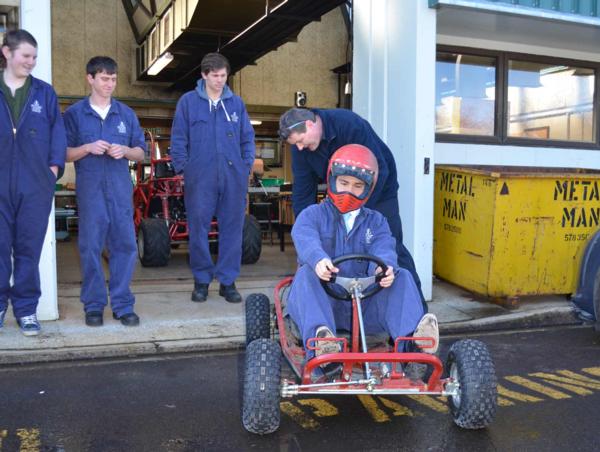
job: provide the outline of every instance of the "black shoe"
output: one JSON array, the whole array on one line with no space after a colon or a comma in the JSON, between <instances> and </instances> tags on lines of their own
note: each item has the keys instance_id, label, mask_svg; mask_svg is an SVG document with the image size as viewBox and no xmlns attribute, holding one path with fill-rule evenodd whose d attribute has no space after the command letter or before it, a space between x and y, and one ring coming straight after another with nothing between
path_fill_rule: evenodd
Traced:
<instances>
[{"instance_id":1,"label":"black shoe","mask_svg":"<svg viewBox=\"0 0 600 452\"><path fill-rule=\"evenodd\" d=\"M103 324L103 313L99 311L91 311L85 313L85 322L87 326L102 326Z\"/></svg>"},{"instance_id":2,"label":"black shoe","mask_svg":"<svg viewBox=\"0 0 600 452\"><path fill-rule=\"evenodd\" d=\"M236 289L235 282L229 285L220 284L219 295L224 297L228 302L233 303L238 303L242 302L242 298L240 294Z\"/></svg>"},{"instance_id":3,"label":"black shoe","mask_svg":"<svg viewBox=\"0 0 600 452\"><path fill-rule=\"evenodd\" d=\"M140 321L138 315L132 312L133 313L127 313L120 316L117 316L117 314L113 313L113 318L116 320L120 320L121 323L125 326L135 326L139 325Z\"/></svg>"},{"instance_id":4,"label":"black shoe","mask_svg":"<svg viewBox=\"0 0 600 452\"><path fill-rule=\"evenodd\" d=\"M195 282L194 285L194 289L191 296L191 300L195 302L203 302L207 300L209 284L205 283L201 283Z\"/></svg>"}]
</instances>

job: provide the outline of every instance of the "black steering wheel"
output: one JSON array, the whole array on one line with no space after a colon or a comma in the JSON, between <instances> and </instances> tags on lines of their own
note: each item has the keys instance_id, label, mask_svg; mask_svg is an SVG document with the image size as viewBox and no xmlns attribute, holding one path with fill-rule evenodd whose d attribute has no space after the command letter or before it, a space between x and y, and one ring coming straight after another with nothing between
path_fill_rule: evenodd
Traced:
<instances>
[{"instance_id":1,"label":"black steering wheel","mask_svg":"<svg viewBox=\"0 0 600 452\"><path fill-rule=\"evenodd\" d=\"M349 254L336 257L332 261L333 265L337 267L337 265L350 260L355 260L372 262L378 265L382 270L379 274L367 277L357 278L340 276L339 274L333 274L329 281L320 280L321 284L328 295L340 300L351 300L354 288L358 288L361 293L361 298L369 297L374 295L384 288L378 283L383 279L388 268L386 264L380 259L374 256L366 254ZM334 291L331 286L335 285L344 289L344 294Z\"/></svg>"}]
</instances>

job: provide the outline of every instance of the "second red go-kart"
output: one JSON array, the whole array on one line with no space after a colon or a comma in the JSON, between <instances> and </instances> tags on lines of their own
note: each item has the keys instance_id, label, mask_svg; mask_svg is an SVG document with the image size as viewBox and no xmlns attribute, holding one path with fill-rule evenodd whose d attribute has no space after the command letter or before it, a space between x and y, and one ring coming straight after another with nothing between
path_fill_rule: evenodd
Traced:
<instances>
[{"instance_id":1,"label":"second red go-kart","mask_svg":"<svg viewBox=\"0 0 600 452\"><path fill-rule=\"evenodd\" d=\"M467 339L456 341L449 350L445 366L436 355L422 352L403 352L403 342L416 340L411 337L398 337L391 343L388 337L365 337L360 306L362 300L382 290L376 275L361 278L337 274L334 280L323 284L327 293L337 299L352 301L352 330L348 339L339 330L336 338L326 339L339 342L341 349L339 353L322 354L307 361L298 328L288 316L284 316L285 303L292 278L288 277L276 286L274 295L275 331L271 327L272 310L269 299L265 294L252 294L246 300L246 359L243 394L242 423L247 431L258 434L268 434L277 430L280 423L280 398L308 395L414 395L446 396L454 422L462 428L471 429L484 428L492 422L497 408L497 381L493 362L485 344L479 340ZM408 363L425 363L431 371L426 379L409 378L403 371ZM368 255L346 255L333 259L334 266L352 259L374 262L385 271L386 265L376 257ZM342 369L333 380L318 370L327 363L341 363ZM295 381L281 380L281 354L295 374ZM316 349L316 338L307 340L307 348ZM435 338L420 338L419 342L429 340L429 347L434 347Z\"/></svg>"}]
</instances>

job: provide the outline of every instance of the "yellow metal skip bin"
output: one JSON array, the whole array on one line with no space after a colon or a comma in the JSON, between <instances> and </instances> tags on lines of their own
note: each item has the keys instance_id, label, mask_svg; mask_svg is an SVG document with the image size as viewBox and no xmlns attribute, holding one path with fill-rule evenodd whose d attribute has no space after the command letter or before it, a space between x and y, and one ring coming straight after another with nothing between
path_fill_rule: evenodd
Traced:
<instances>
[{"instance_id":1,"label":"yellow metal skip bin","mask_svg":"<svg viewBox=\"0 0 600 452\"><path fill-rule=\"evenodd\" d=\"M564 169L545 169L518 167L468 167L436 166L435 176L434 237L434 273L441 278L480 294L493 297L546 294L573 294L576 289L580 259L588 239L600 228L600 171Z\"/></svg>"}]
</instances>

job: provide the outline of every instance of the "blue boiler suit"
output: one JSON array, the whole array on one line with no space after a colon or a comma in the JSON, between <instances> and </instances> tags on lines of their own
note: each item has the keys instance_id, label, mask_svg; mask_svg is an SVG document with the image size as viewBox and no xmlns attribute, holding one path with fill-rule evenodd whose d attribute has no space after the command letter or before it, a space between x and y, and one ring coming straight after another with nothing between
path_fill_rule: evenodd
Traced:
<instances>
[{"instance_id":1,"label":"blue boiler suit","mask_svg":"<svg viewBox=\"0 0 600 452\"><path fill-rule=\"evenodd\" d=\"M66 150L65 130L54 89L48 84L32 76L28 97L18 119L13 119L4 95L0 89L0 166L3 170L0 176L0 310L6 310L10 299L12 303L14 316L18 318L35 314L41 291L40 287L39 262L53 201L56 178L49 167L54 165L64 169ZM15 280L10 287L11 273ZM14 265L11 261L11 254L14 259Z\"/></svg>"},{"instance_id":2,"label":"blue boiler suit","mask_svg":"<svg viewBox=\"0 0 600 452\"><path fill-rule=\"evenodd\" d=\"M224 285L232 285L239 274L241 265L242 239L248 181L255 154L254 133L243 101L226 86L217 105L213 107L206 93L205 82L201 78L196 89L183 95L178 102L171 131L171 156L176 173L184 173L185 189L184 196L189 230L190 264L195 282L209 284L215 276ZM218 222L219 234L219 250L216 267L213 263L209 249L208 236L211 220L216 216Z\"/></svg>"},{"instance_id":3,"label":"blue boiler suit","mask_svg":"<svg viewBox=\"0 0 600 452\"><path fill-rule=\"evenodd\" d=\"M135 300L129 286L136 265L137 251L133 219L132 182L127 158L115 159L106 154L102 155L89 154L75 162L76 176L76 189L79 217L79 236L78 240L82 275L81 299L85 312L102 312L107 303L107 291L101 255L105 246L109 254L109 290L112 311L119 317L132 312ZM134 112L124 104L113 99L105 121L91 108L89 98L85 98L66 109L64 117L69 147L76 147L102 139L111 143L146 149L143 131Z\"/></svg>"},{"instance_id":4,"label":"blue boiler suit","mask_svg":"<svg viewBox=\"0 0 600 452\"><path fill-rule=\"evenodd\" d=\"M321 118L323 125L323 136L316 151L304 150L300 151L295 145L291 147L292 161L292 169L294 177L292 200L293 209L296 216L308 206L315 203L318 184L326 180L329 159L336 150L347 144L360 144L369 148L377 158L379 169L379 174L376 186L365 206L380 212L386 217L392 234L396 240L396 250L398 257L397 265L408 270L412 275L419 290L420 298L425 300L420 290L421 283L412 256L403 244L402 225L399 211L397 174L395 160L389 148L377 135L368 122L352 111L343 109L311 109Z\"/></svg>"},{"instance_id":5,"label":"blue boiler suit","mask_svg":"<svg viewBox=\"0 0 600 452\"><path fill-rule=\"evenodd\" d=\"M412 334L424 312L419 293L411 274L405 269L396 267L397 257L395 251L395 240L392 236L386 220L379 212L363 207L355 220L353 228L347 233L343 217L328 198L323 203L310 206L301 212L291 230L300 266L294 278L290 292L287 309L290 315L300 329L304 343L310 338L314 338L317 326L326 326L334 332L338 329L351 330L352 310L350 301L337 300L326 294L314 269L317 263L324 258L332 258L347 254L369 254L377 257L395 269L395 278L391 287L385 288L375 295L361 301L365 334L385 332L393 338ZM372 263L348 261L339 265L339 275L350 277L363 277L374 274L376 265Z\"/></svg>"}]
</instances>

